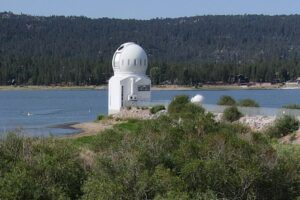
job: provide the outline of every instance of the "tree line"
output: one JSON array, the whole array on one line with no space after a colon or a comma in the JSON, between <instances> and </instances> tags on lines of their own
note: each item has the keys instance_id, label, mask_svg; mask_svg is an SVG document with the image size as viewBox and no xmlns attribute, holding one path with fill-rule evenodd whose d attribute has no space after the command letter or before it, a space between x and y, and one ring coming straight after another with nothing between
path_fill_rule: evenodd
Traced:
<instances>
[{"instance_id":1,"label":"tree line","mask_svg":"<svg viewBox=\"0 0 300 200\"><path fill-rule=\"evenodd\" d=\"M55 84L72 84L76 85L97 84L105 84L112 74L111 59L114 52L119 45L125 42L130 41L140 44L147 52L149 59L148 75L152 75L152 81L156 84L164 83L191 84L210 82L229 82L231 77L241 73L251 81L264 82L275 80L284 81L294 79L300 76L299 52L300 48L300 15L278 16L250 15L218 16L202 16L175 18L160 18L148 20L129 20L104 18L92 19L86 17L62 16L45 17L24 15L18 15L8 12L2 12L0 16L0 85L17 84L44 85Z\"/></svg>"}]
</instances>

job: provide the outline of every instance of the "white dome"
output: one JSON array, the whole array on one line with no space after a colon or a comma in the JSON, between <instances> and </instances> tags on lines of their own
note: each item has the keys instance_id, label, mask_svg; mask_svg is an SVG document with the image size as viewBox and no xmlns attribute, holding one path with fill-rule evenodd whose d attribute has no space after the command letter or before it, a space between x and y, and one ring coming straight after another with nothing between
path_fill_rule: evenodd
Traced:
<instances>
[{"instance_id":1,"label":"white dome","mask_svg":"<svg viewBox=\"0 0 300 200\"><path fill-rule=\"evenodd\" d=\"M192 103L197 104L201 104L203 102L204 98L202 95L198 94L199 95L195 95L191 100Z\"/></svg>"},{"instance_id":2,"label":"white dome","mask_svg":"<svg viewBox=\"0 0 300 200\"><path fill-rule=\"evenodd\" d=\"M116 51L114 54L112 62L112 66L115 74L145 74L146 72L148 63L147 56L143 48L136 44L132 42L128 42L130 43L125 43L120 46Z\"/></svg>"}]
</instances>

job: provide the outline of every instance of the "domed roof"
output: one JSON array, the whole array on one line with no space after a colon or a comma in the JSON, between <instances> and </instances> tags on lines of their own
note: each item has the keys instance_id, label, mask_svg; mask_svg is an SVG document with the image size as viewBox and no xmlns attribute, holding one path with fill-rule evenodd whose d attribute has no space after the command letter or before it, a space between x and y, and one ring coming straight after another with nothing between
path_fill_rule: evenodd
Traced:
<instances>
[{"instance_id":1,"label":"domed roof","mask_svg":"<svg viewBox=\"0 0 300 200\"><path fill-rule=\"evenodd\" d=\"M143 48L136 44L132 42L128 42L123 44L118 48L114 54L112 62L113 69L115 74L145 74L146 72L148 63L147 56Z\"/></svg>"}]
</instances>

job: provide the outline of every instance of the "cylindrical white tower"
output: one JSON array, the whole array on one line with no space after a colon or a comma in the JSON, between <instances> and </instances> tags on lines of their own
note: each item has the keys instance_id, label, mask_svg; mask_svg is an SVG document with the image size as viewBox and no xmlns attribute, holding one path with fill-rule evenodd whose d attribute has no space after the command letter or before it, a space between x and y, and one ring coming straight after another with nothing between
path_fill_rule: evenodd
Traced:
<instances>
[{"instance_id":1,"label":"cylindrical white tower","mask_svg":"<svg viewBox=\"0 0 300 200\"><path fill-rule=\"evenodd\" d=\"M150 88L151 86L151 82L149 78L145 75L147 70L148 62L147 55L143 48L136 44L132 42L128 42L121 45L116 51L113 56L112 62L112 66L114 71L114 75L109 81L108 109L109 115L120 111L122 107L144 104L145 102L149 102L151 98Z\"/></svg>"}]
</instances>

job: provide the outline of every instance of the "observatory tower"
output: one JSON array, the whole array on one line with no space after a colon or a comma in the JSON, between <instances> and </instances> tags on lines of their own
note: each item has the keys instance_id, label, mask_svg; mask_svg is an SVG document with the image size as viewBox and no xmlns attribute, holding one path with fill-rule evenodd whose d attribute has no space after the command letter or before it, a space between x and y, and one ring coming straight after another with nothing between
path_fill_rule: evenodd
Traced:
<instances>
[{"instance_id":1,"label":"observatory tower","mask_svg":"<svg viewBox=\"0 0 300 200\"><path fill-rule=\"evenodd\" d=\"M119 112L123 108L127 106L135 106L141 105L145 102L150 102L151 96L150 87L151 83L150 79L146 76L146 72L148 63L147 56L143 48L136 44L131 42L123 44L118 48L114 54L112 61L112 65L114 72L114 76L110 78L109 82L108 95L108 113L113 114Z\"/></svg>"}]
</instances>

